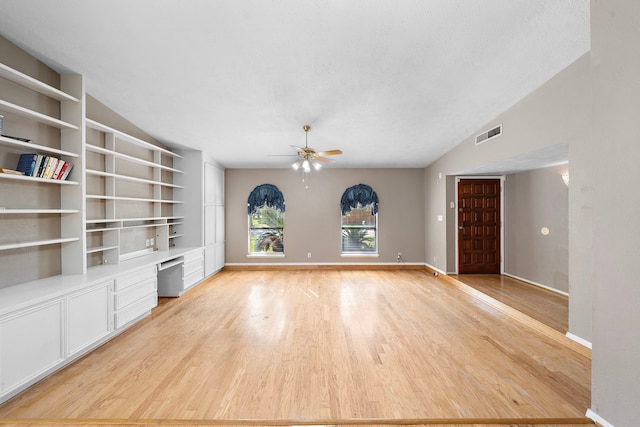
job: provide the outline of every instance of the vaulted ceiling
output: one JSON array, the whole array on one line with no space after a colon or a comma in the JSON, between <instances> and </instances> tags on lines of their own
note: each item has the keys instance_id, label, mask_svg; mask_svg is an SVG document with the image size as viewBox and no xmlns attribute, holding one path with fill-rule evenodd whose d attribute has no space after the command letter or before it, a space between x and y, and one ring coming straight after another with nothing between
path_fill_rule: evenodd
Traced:
<instances>
[{"instance_id":1,"label":"vaulted ceiling","mask_svg":"<svg viewBox=\"0 0 640 427\"><path fill-rule=\"evenodd\" d=\"M589 50L589 0L105 0L0 0L0 34L59 71L84 74L88 93L163 143L207 150L225 167L288 167L292 159L271 154L295 154L289 145L304 145L303 125L310 124L309 145L319 150L342 149L333 167L425 167L500 114Z\"/></svg>"}]
</instances>

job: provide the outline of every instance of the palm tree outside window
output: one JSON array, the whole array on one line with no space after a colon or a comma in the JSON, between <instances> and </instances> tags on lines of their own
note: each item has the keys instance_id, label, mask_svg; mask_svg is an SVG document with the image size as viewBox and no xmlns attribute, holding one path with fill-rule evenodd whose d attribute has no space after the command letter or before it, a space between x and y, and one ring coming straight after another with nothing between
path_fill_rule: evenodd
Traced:
<instances>
[{"instance_id":1,"label":"palm tree outside window","mask_svg":"<svg viewBox=\"0 0 640 427\"><path fill-rule=\"evenodd\" d=\"M342 218L341 223L342 245L342 254L377 254L377 222L378 200L376 193L368 185L362 184L358 184L347 189L343 194L341 201L341 208Z\"/></svg>"},{"instance_id":2,"label":"palm tree outside window","mask_svg":"<svg viewBox=\"0 0 640 427\"><path fill-rule=\"evenodd\" d=\"M272 255L284 254L284 213L285 207L283 195L276 186L269 184L264 184L254 188L248 199L248 220L249 224L248 249L249 254Z\"/></svg>"}]
</instances>

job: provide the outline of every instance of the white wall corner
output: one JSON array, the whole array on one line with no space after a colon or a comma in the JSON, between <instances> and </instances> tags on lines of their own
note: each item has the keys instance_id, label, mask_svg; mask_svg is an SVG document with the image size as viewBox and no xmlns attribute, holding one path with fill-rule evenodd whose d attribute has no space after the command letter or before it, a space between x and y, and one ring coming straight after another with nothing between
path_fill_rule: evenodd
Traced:
<instances>
[{"instance_id":1,"label":"white wall corner","mask_svg":"<svg viewBox=\"0 0 640 427\"><path fill-rule=\"evenodd\" d=\"M615 427L614 425L608 422L601 417L591 409L586 410L586 417L587 417L595 422L599 425L603 427Z\"/></svg>"},{"instance_id":2,"label":"white wall corner","mask_svg":"<svg viewBox=\"0 0 640 427\"><path fill-rule=\"evenodd\" d=\"M570 332L567 332L566 335L568 338L590 349L592 349L592 343Z\"/></svg>"}]
</instances>

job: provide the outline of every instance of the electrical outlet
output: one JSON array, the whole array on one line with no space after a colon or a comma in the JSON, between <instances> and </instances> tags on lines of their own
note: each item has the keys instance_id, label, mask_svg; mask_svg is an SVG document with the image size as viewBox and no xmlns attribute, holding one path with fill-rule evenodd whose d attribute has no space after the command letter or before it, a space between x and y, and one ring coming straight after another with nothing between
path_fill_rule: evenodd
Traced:
<instances>
[{"instance_id":1,"label":"electrical outlet","mask_svg":"<svg viewBox=\"0 0 640 427\"><path fill-rule=\"evenodd\" d=\"M150 246L153 246L155 242L155 240L156 239L152 238L150 240Z\"/></svg>"},{"instance_id":2,"label":"electrical outlet","mask_svg":"<svg viewBox=\"0 0 640 427\"><path fill-rule=\"evenodd\" d=\"M309 260L311 257L311 252L308 252L307 257Z\"/></svg>"},{"instance_id":3,"label":"electrical outlet","mask_svg":"<svg viewBox=\"0 0 640 427\"><path fill-rule=\"evenodd\" d=\"M149 247L150 245L150 240L148 239L146 239L146 247Z\"/></svg>"},{"instance_id":4,"label":"electrical outlet","mask_svg":"<svg viewBox=\"0 0 640 427\"><path fill-rule=\"evenodd\" d=\"M397 257L397 262L400 262L402 260L402 256L401 252L398 252Z\"/></svg>"}]
</instances>

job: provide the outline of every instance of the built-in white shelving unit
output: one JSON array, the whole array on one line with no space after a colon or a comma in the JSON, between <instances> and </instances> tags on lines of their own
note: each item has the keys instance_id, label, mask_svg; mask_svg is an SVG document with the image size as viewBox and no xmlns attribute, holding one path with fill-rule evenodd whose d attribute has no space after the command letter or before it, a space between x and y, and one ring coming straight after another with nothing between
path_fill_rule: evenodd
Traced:
<instances>
[{"instance_id":1,"label":"built-in white shelving unit","mask_svg":"<svg viewBox=\"0 0 640 427\"><path fill-rule=\"evenodd\" d=\"M0 403L6 400L117 334L149 313L157 304L160 285L164 295L178 296L205 278L205 249L197 236L203 234L202 200L185 199L193 188L203 189L202 163L198 160L193 171L179 154L88 118L86 109L87 99L83 76L59 75L24 52L16 63L25 63L31 74L43 77L39 80L0 62L0 113L3 117L2 135L0 139L0 168L15 170L22 153L54 157L74 165L66 180L0 173L0 356ZM127 123L106 113L116 123ZM0 47L4 48L8 42L0 37ZM0 49L0 61L4 60L5 49ZM192 211L201 213L193 217L187 214Z\"/></svg>"},{"instance_id":2,"label":"built-in white shelving unit","mask_svg":"<svg viewBox=\"0 0 640 427\"><path fill-rule=\"evenodd\" d=\"M15 169L21 154L35 154L54 157L73 164L74 169L68 179L64 180L0 173L0 246L5 262L0 273L4 280L17 283L38 278L36 265L45 263L49 267L44 274L66 274L83 273L84 263L66 263L60 259L72 258L74 254L81 254L84 243L82 232L82 192L80 183L83 130L84 108L83 101L84 89L82 76L64 76L60 78L61 89L38 80L5 64L0 64L0 113L3 117L2 134L27 139L27 141L0 135L0 166L4 169ZM57 249L51 250L51 245L58 245ZM5 269L12 269L10 275Z\"/></svg>"},{"instance_id":3,"label":"built-in white shelving unit","mask_svg":"<svg viewBox=\"0 0 640 427\"><path fill-rule=\"evenodd\" d=\"M174 183L174 176L184 172L173 166L173 160L181 156L169 150L150 143L90 119L86 119L87 133L87 167L85 171L87 190L85 197L87 208L86 232L88 245L87 256L88 265L111 264L147 254L151 251L168 249L175 246L180 235L173 213L173 205L184 203L172 191L183 187ZM141 212L149 215L140 217Z\"/></svg>"}]
</instances>

